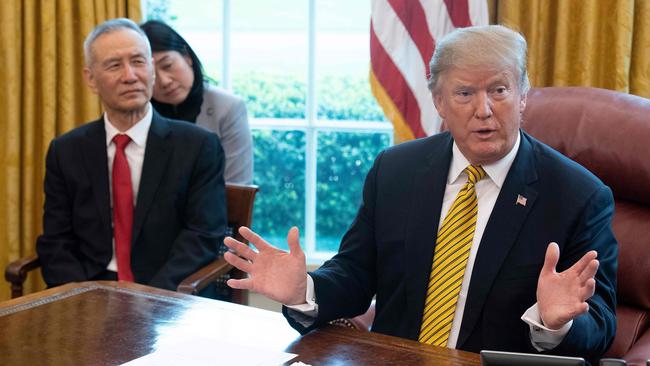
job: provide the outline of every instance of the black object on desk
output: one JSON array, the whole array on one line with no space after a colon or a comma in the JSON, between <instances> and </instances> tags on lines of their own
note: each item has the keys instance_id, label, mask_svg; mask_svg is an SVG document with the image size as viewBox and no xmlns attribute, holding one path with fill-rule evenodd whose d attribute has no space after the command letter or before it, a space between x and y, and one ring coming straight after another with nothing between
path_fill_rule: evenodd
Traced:
<instances>
[{"instance_id":1,"label":"black object on desk","mask_svg":"<svg viewBox=\"0 0 650 366\"><path fill-rule=\"evenodd\" d=\"M559 356L519 353L484 350L480 352L481 360L481 364L484 366L584 366L586 361L582 358Z\"/></svg>"}]
</instances>

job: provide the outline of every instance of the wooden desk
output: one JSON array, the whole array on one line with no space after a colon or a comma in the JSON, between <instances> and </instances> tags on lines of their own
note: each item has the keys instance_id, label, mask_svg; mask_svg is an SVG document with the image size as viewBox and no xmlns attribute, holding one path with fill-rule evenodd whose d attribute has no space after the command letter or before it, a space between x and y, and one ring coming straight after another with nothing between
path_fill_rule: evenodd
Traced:
<instances>
[{"instance_id":1,"label":"wooden desk","mask_svg":"<svg viewBox=\"0 0 650 366\"><path fill-rule=\"evenodd\" d=\"M299 354L294 360L314 365L465 365L481 365L477 354L423 345L413 341L334 326L325 327L302 337L290 327L279 313L181 294L126 282L86 282L63 286L0 303L0 360L3 365L115 365L143 356L172 344L189 342L197 337L216 341L226 340L230 343L257 345L270 349Z\"/></svg>"}]
</instances>

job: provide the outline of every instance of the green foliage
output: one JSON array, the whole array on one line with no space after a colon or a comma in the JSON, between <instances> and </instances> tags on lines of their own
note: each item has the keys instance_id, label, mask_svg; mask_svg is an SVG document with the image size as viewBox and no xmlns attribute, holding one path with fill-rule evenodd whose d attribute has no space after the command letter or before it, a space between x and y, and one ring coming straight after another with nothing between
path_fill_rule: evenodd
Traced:
<instances>
[{"instance_id":1,"label":"green foliage","mask_svg":"<svg viewBox=\"0 0 650 366\"><path fill-rule=\"evenodd\" d=\"M233 89L235 93L245 99L248 111L250 117L261 118L305 118L306 104L306 86L305 82L301 81L296 77L290 77L286 75L255 73L248 74L235 74L233 77Z\"/></svg>"},{"instance_id":2,"label":"green foliage","mask_svg":"<svg viewBox=\"0 0 650 366\"><path fill-rule=\"evenodd\" d=\"M304 225L305 197L305 133L300 131L253 130L254 157L255 171L254 181L260 187L260 191L256 198L254 213L253 228L267 239L277 245L285 243L284 238L290 226L297 225L303 233Z\"/></svg>"},{"instance_id":3,"label":"green foliage","mask_svg":"<svg viewBox=\"0 0 650 366\"><path fill-rule=\"evenodd\" d=\"M241 96L246 100L249 116L257 118L305 118L306 106L306 84L304 80L295 75L254 72L246 74L233 74L233 89L236 94ZM336 120L384 121L384 116L370 92L366 76L336 76L330 75L319 80L317 84L318 118Z\"/></svg>"},{"instance_id":4,"label":"green foliage","mask_svg":"<svg viewBox=\"0 0 650 366\"><path fill-rule=\"evenodd\" d=\"M362 189L365 176L371 167L377 154L391 142L388 134L382 133L320 132L318 136L317 179L316 235L318 239L316 247L318 251L337 251L342 236L355 217L361 201Z\"/></svg>"},{"instance_id":5,"label":"green foliage","mask_svg":"<svg viewBox=\"0 0 650 366\"><path fill-rule=\"evenodd\" d=\"M318 99L318 118L336 120L384 121L384 115L371 93L367 76L331 76L321 78L317 83Z\"/></svg>"},{"instance_id":6,"label":"green foliage","mask_svg":"<svg viewBox=\"0 0 650 366\"><path fill-rule=\"evenodd\" d=\"M354 218L359 206L364 178L371 166L377 153L389 144L390 136L385 133L320 132L318 135L316 233L318 240L315 247L320 251L336 251L342 236ZM254 130L255 182L261 188L256 200L253 226L256 231L276 245L284 247L287 230L294 225L304 229L305 193L305 134L300 131L286 131Z\"/></svg>"}]
</instances>

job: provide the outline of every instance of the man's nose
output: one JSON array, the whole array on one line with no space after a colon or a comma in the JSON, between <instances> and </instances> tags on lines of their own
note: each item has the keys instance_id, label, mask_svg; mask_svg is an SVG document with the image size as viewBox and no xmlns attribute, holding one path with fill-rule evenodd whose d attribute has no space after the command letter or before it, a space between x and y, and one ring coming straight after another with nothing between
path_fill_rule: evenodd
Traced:
<instances>
[{"instance_id":1,"label":"man's nose","mask_svg":"<svg viewBox=\"0 0 650 366\"><path fill-rule=\"evenodd\" d=\"M135 70L131 65L128 64L127 63L123 69L122 77L124 82L131 82L135 80L137 80L137 78Z\"/></svg>"},{"instance_id":2,"label":"man's nose","mask_svg":"<svg viewBox=\"0 0 650 366\"><path fill-rule=\"evenodd\" d=\"M492 108L491 110L492 103L490 99L487 94L488 93L482 92L478 92L475 101L475 117L482 120L492 117Z\"/></svg>"}]
</instances>

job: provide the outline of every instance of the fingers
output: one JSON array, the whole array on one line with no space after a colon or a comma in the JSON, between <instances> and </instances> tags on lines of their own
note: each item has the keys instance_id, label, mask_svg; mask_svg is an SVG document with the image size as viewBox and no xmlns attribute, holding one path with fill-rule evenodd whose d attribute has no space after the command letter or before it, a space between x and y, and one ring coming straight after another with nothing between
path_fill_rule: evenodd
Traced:
<instances>
[{"instance_id":1,"label":"fingers","mask_svg":"<svg viewBox=\"0 0 650 366\"><path fill-rule=\"evenodd\" d=\"M595 287L596 283L594 278L589 278L591 279L588 279L585 285L585 289L584 300L586 300L590 298L594 295L595 291Z\"/></svg>"},{"instance_id":2,"label":"fingers","mask_svg":"<svg viewBox=\"0 0 650 366\"><path fill-rule=\"evenodd\" d=\"M575 271L580 274L581 273L590 266L590 264L593 266L592 260L593 261L596 259L597 255L596 251L593 250L588 252L570 268L571 270ZM592 275L596 273L595 270ZM598 268L596 264L596 271L597 269Z\"/></svg>"},{"instance_id":3,"label":"fingers","mask_svg":"<svg viewBox=\"0 0 650 366\"><path fill-rule=\"evenodd\" d=\"M252 279L248 278L244 279L230 279L227 281L227 285L232 288L235 289L241 289L250 290L253 288L253 284Z\"/></svg>"},{"instance_id":4,"label":"fingers","mask_svg":"<svg viewBox=\"0 0 650 366\"><path fill-rule=\"evenodd\" d=\"M224 244L230 249L234 251L237 255L246 259L250 261L253 261L257 254L249 247L245 244L238 241L231 237L226 237L224 240Z\"/></svg>"},{"instance_id":5,"label":"fingers","mask_svg":"<svg viewBox=\"0 0 650 366\"><path fill-rule=\"evenodd\" d=\"M585 301L593 296L595 292L596 282L594 277L597 271L599 264L600 263L595 259L588 263L587 267L579 274L578 279L578 283L579 289L578 293L582 301Z\"/></svg>"},{"instance_id":6,"label":"fingers","mask_svg":"<svg viewBox=\"0 0 650 366\"><path fill-rule=\"evenodd\" d=\"M302 250L300 246L299 239L299 230L298 228L294 226L289 231L287 237L287 241L289 248L291 254L298 255L302 254Z\"/></svg>"},{"instance_id":7,"label":"fingers","mask_svg":"<svg viewBox=\"0 0 650 366\"><path fill-rule=\"evenodd\" d=\"M577 303L574 307L572 312L571 312L567 321L574 319L583 314L588 312L589 310L589 306L587 302L580 302L582 303Z\"/></svg>"},{"instance_id":8,"label":"fingers","mask_svg":"<svg viewBox=\"0 0 650 366\"><path fill-rule=\"evenodd\" d=\"M247 240L259 250L261 251L265 250L270 247L270 244L268 243L260 236L247 227L243 226L239 228L239 233Z\"/></svg>"},{"instance_id":9,"label":"fingers","mask_svg":"<svg viewBox=\"0 0 650 366\"><path fill-rule=\"evenodd\" d=\"M552 274L556 273L556 266L558 262L560 253L559 247L555 242L551 242L548 246L546 252L544 264L540 274L540 276L543 274Z\"/></svg>"},{"instance_id":10,"label":"fingers","mask_svg":"<svg viewBox=\"0 0 650 366\"><path fill-rule=\"evenodd\" d=\"M252 267L251 262L248 261L243 259L235 254L230 252L226 252L225 254L224 252L224 259L229 263L238 269L247 273L251 273Z\"/></svg>"},{"instance_id":11,"label":"fingers","mask_svg":"<svg viewBox=\"0 0 650 366\"><path fill-rule=\"evenodd\" d=\"M580 282L583 283L589 279L593 278L597 272L597 271L599 267L599 261L595 259L592 259L587 265L579 275Z\"/></svg>"}]
</instances>

